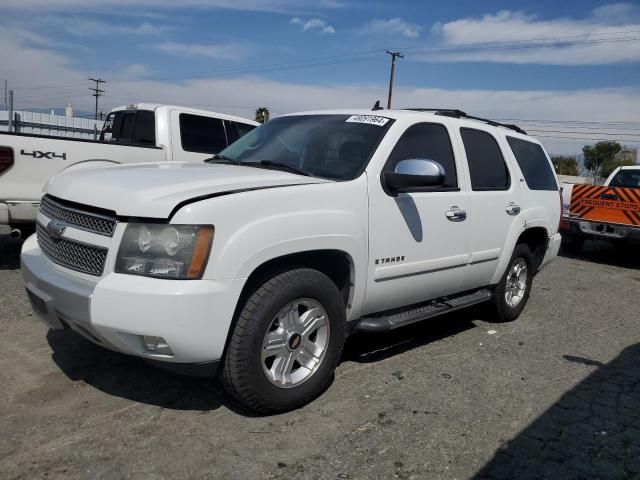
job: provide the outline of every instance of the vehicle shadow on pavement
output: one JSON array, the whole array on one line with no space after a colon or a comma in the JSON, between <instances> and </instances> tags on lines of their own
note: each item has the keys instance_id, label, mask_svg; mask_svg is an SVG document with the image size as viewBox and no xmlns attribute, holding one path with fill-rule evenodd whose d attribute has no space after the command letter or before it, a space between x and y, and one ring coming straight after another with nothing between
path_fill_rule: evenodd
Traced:
<instances>
[{"instance_id":1,"label":"vehicle shadow on pavement","mask_svg":"<svg viewBox=\"0 0 640 480\"><path fill-rule=\"evenodd\" d=\"M640 344L635 344L622 351L620 355L606 365L591 359L568 355L564 355L565 361L580 364L589 369L597 368L593 373L571 390L514 439L501 447L491 461L477 474L476 479L585 479L592 478L607 479L638 478L640 474Z\"/></svg>"},{"instance_id":2,"label":"vehicle shadow on pavement","mask_svg":"<svg viewBox=\"0 0 640 480\"><path fill-rule=\"evenodd\" d=\"M575 254L560 250L559 255L568 258L585 261L593 263L602 264L631 269L640 269L640 255L637 247L629 246L616 246L605 242L595 241L586 241L581 252Z\"/></svg>"},{"instance_id":3,"label":"vehicle shadow on pavement","mask_svg":"<svg viewBox=\"0 0 640 480\"><path fill-rule=\"evenodd\" d=\"M225 393L224 389L217 379L199 378L176 374L148 364L137 358L107 350L90 342L71 330L48 330L47 340L52 350L52 359L70 380L83 382L107 394L137 402L174 410L213 411L223 406L242 416L257 416ZM355 335L347 340L342 361L375 362L474 327L470 320L478 318L478 309L474 308L430 320L383 335Z\"/></svg>"},{"instance_id":4,"label":"vehicle shadow on pavement","mask_svg":"<svg viewBox=\"0 0 640 480\"><path fill-rule=\"evenodd\" d=\"M382 334L359 333L352 336L348 339L342 357L342 361L351 361L361 363L373 363L457 334L476 327L472 320L486 320L484 310L480 305L426 320Z\"/></svg>"},{"instance_id":5,"label":"vehicle shadow on pavement","mask_svg":"<svg viewBox=\"0 0 640 480\"><path fill-rule=\"evenodd\" d=\"M0 270L7 269L16 269L20 268L20 253L23 240L14 238L9 235L0 235Z\"/></svg>"},{"instance_id":6,"label":"vehicle shadow on pavement","mask_svg":"<svg viewBox=\"0 0 640 480\"><path fill-rule=\"evenodd\" d=\"M104 349L90 342L71 330L48 330L47 340L53 351L52 358L67 377L73 381L81 381L107 394L137 402L174 410L213 411L223 406L246 416L253 416L244 407L227 395L216 379L191 377L170 372L146 363L140 359Z\"/></svg>"}]
</instances>

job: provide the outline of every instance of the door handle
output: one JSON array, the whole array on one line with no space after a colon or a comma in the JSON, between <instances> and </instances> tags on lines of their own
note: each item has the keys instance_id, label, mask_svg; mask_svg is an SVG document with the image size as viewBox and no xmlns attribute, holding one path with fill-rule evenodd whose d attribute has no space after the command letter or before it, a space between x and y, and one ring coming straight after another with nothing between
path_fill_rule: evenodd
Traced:
<instances>
[{"instance_id":1,"label":"door handle","mask_svg":"<svg viewBox=\"0 0 640 480\"><path fill-rule=\"evenodd\" d=\"M448 220L452 221L457 222L465 220L467 215L466 211L461 209L457 206L452 206L449 210L445 212L445 215Z\"/></svg>"},{"instance_id":2,"label":"door handle","mask_svg":"<svg viewBox=\"0 0 640 480\"><path fill-rule=\"evenodd\" d=\"M519 214L521 210L520 206L514 203L509 203L505 209L506 213L514 216Z\"/></svg>"}]
</instances>

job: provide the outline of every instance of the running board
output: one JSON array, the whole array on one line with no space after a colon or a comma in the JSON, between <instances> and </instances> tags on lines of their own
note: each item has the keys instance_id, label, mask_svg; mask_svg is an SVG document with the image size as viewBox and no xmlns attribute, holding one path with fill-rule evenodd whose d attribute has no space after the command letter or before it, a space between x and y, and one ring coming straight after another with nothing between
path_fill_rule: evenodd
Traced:
<instances>
[{"instance_id":1,"label":"running board","mask_svg":"<svg viewBox=\"0 0 640 480\"><path fill-rule=\"evenodd\" d=\"M493 296L492 290L487 289L483 289L471 293L452 298L443 298L418 307L391 314L366 317L362 317L358 322L355 328L355 332L381 333L385 332L417 322L440 315L464 308L490 300Z\"/></svg>"}]
</instances>

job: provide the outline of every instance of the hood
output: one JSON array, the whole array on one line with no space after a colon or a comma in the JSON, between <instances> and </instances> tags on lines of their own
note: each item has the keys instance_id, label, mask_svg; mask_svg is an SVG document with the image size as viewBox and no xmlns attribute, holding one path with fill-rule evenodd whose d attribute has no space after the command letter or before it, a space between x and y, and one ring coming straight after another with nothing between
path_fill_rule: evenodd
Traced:
<instances>
[{"instance_id":1,"label":"hood","mask_svg":"<svg viewBox=\"0 0 640 480\"><path fill-rule=\"evenodd\" d=\"M305 184L326 183L331 181L275 170L223 164L205 164L160 162L153 163L112 166L72 170L61 173L51 179L45 188L45 192L58 198L113 211L122 216L132 216L154 218L168 218L173 209L180 203L198 197L236 191Z\"/></svg>"}]
</instances>

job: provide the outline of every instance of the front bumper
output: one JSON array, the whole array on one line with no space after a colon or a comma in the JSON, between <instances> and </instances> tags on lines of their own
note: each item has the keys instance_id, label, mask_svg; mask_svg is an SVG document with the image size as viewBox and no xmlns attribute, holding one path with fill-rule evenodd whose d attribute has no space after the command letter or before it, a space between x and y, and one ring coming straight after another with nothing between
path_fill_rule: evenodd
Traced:
<instances>
[{"instance_id":1,"label":"front bumper","mask_svg":"<svg viewBox=\"0 0 640 480\"><path fill-rule=\"evenodd\" d=\"M640 226L632 227L623 225L594 222L565 218L563 220L564 225L562 234L568 238L579 238L595 240L619 242L640 243Z\"/></svg>"},{"instance_id":2,"label":"front bumper","mask_svg":"<svg viewBox=\"0 0 640 480\"><path fill-rule=\"evenodd\" d=\"M36 236L32 236L24 243L21 258L25 286L34 311L49 327L55 329L70 328L103 347L156 362L183 364L215 363L222 357L233 314L244 283L243 279L182 281L157 279L144 277L110 273L94 282L78 276L53 263L43 255L37 244ZM170 347L172 355L150 352L142 341L142 336L162 337Z\"/></svg>"}]
</instances>

